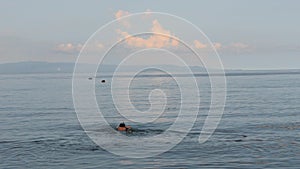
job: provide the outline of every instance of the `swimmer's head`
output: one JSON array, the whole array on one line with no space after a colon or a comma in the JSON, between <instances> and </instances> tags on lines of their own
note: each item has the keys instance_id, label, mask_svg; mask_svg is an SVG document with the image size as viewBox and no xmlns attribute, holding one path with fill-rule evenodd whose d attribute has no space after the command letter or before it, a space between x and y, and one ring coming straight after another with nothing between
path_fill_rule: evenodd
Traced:
<instances>
[{"instance_id":1,"label":"swimmer's head","mask_svg":"<svg viewBox=\"0 0 300 169\"><path fill-rule=\"evenodd\" d=\"M125 123L123 123L125 122L121 123L120 122L119 127L125 127Z\"/></svg>"}]
</instances>

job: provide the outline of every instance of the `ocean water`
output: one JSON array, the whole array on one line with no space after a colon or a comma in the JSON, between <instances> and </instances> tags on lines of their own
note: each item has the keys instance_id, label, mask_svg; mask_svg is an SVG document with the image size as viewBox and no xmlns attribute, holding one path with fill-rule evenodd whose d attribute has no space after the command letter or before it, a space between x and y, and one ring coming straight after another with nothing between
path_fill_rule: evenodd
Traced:
<instances>
[{"instance_id":1,"label":"ocean water","mask_svg":"<svg viewBox=\"0 0 300 169\"><path fill-rule=\"evenodd\" d=\"M197 79L201 94L201 103L197 120L192 129L182 142L169 151L153 157L140 159L130 158L114 155L95 144L86 134L79 123L74 108L72 98L72 74L54 74L0 75L0 168L254 168L299 168L300 164L300 73L286 73L280 74L245 74L241 73L227 76L227 101L222 119L217 129L209 140L203 144L198 144L198 138L209 107L210 95L208 77L199 75ZM135 108L141 111L147 110L150 105L148 97L150 91L154 89L159 88L166 91L166 110L159 120L147 124L131 123L119 114L114 105L110 92L110 79L106 77L107 83L100 83L101 77L96 78L95 90L97 101L106 119L111 126L116 126L119 122L124 121L135 129L129 137L143 137L156 135L167 129L174 121L179 110L180 96L180 91L172 79L167 76L149 76L135 79L130 89L130 98ZM122 77L126 81L126 76Z\"/></svg>"}]
</instances>

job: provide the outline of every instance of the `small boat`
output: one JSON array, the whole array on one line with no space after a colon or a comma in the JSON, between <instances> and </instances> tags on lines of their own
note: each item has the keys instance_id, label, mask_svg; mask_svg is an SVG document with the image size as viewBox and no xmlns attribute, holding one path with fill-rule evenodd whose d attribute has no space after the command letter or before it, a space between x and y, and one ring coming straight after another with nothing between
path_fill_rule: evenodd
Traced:
<instances>
[{"instance_id":1,"label":"small boat","mask_svg":"<svg viewBox=\"0 0 300 169\"><path fill-rule=\"evenodd\" d=\"M87 79L91 80L94 78L90 77Z\"/></svg>"},{"instance_id":2,"label":"small boat","mask_svg":"<svg viewBox=\"0 0 300 169\"><path fill-rule=\"evenodd\" d=\"M122 131L131 132L131 128L132 129L130 126L126 126L124 122L122 124L121 122L117 128L118 131Z\"/></svg>"}]
</instances>

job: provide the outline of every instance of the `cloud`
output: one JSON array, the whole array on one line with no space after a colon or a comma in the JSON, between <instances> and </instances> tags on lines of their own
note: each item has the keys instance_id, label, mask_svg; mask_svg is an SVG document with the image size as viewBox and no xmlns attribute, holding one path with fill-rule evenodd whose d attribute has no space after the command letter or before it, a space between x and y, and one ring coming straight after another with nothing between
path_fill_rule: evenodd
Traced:
<instances>
[{"instance_id":1,"label":"cloud","mask_svg":"<svg viewBox=\"0 0 300 169\"><path fill-rule=\"evenodd\" d=\"M222 48L222 44L217 42L215 43L213 43L213 44L216 50L217 49L218 50Z\"/></svg>"},{"instance_id":2,"label":"cloud","mask_svg":"<svg viewBox=\"0 0 300 169\"><path fill-rule=\"evenodd\" d=\"M128 46L142 48L153 48L174 47L178 47L179 43L178 38L173 35L172 35L171 31L170 31L166 29L160 24L158 20L156 20L156 19L152 21L152 26L149 31L154 33L153 34L149 36L145 37L139 36L133 36L127 31L120 29L117 30L117 33L121 35L122 38L125 38L125 42ZM233 43L223 44L219 42L214 42L212 45L220 52L230 53L238 51L241 52L249 52L251 47L247 44L241 42L237 42ZM119 22L126 28L132 27L129 21L129 18L121 18L128 15L130 15L129 11L119 10L114 14L116 19L120 19ZM193 46L198 49L206 49L210 48L212 44L201 42L201 41L197 39L193 41ZM145 13L145 19L149 19L151 15L151 10L147 9ZM175 37L176 39L172 38L170 37ZM157 35L159 34L164 34L162 35ZM134 28L129 28L132 29Z\"/></svg>"},{"instance_id":3,"label":"cloud","mask_svg":"<svg viewBox=\"0 0 300 169\"><path fill-rule=\"evenodd\" d=\"M115 18L118 19L122 17L130 14L128 11L126 11L120 10L115 13Z\"/></svg>"},{"instance_id":4,"label":"cloud","mask_svg":"<svg viewBox=\"0 0 300 169\"><path fill-rule=\"evenodd\" d=\"M244 43L238 42L237 43L233 43L228 46L235 49L245 49L249 47L250 46Z\"/></svg>"},{"instance_id":5,"label":"cloud","mask_svg":"<svg viewBox=\"0 0 300 169\"><path fill-rule=\"evenodd\" d=\"M225 50L230 53L237 54L246 53L253 52L254 48L247 44L240 42L234 42L236 43L232 43L226 46Z\"/></svg>"},{"instance_id":6,"label":"cloud","mask_svg":"<svg viewBox=\"0 0 300 169\"><path fill-rule=\"evenodd\" d=\"M219 54L223 54L228 55L228 54L233 55L239 54L250 53L254 51L254 48L251 46L245 43L241 42L235 42L227 44L222 44L214 43L215 48L221 53Z\"/></svg>"},{"instance_id":7,"label":"cloud","mask_svg":"<svg viewBox=\"0 0 300 169\"><path fill-rule=\"evenodd\" d=\"M77 53L81 50L82 46L81 44L77 44L77 45L70 43L64 43L60 44L55 47L55 51L58 52L67 53L72 54Z\"/></svg>"},{"instance_id":8,"label":"cloud","mask_svg":"<svg viewBox=\"0 0 300 169\"><path fill-rule=\"evenodd\" d=\"M100 42L98 41L94 41L96 42L92 43L92 48L96 50L104 48L104 45Z\"/></svg>"},{"instance_id":9,"label":"cloud","mask_svg":"<svg viewBox=\"0 0 300 169\"><path fill-rule=\"evenodd\" d=\"M144 17L143 15L144 19L147 19L151 17L151 12L153 12L149 9L147 9L144 13Z\"/></svg>"},{"instance_id":10,"label":"cloud","mask_svg":"<svg viewBox=\"0 0 300 169\"><path fill-rule=\"evenodd\" d=\"M179 42L175 39L170 37L172 37L171 31L164 29L158 21L159 20L153 20L152 25L151 32L153 32L153 33L149 38L145 38L137 37L133 36L126 32L119 30L117 30L118 33L125 38L126 38L125 41L127 45L134 47L156 48L159 48L171 46L178 46ZM162 35L157 35L159 34L164 34Z\"/></svg>"},{"instance_id":11,"label":"cloud","mask_svg":"<svg viewBox=\"0 0 300 169\"><path fill-rule=\"evenodd\" d=\"M79 43L80 44L67 43L63 43L61 44L60 44L55 47L55 51L58 52L68 54L75 54L80 52L83 46L83 45ZM91 44L90 42L88 45L88 49L91 50L98 50L104 48L104 45L101 43L97 41Z\"/></svg>"},{"instance_id":12,"label":"cloud","mask_svg":"<svg viewBox=\"0 0 300 169\"><path fill-rule=\"evenodd\" d=\"M202 49L207 48L207 45L203 43L199 42L201 41L195 40L194 41L194 46L199 49Z\"/></svg>"},{"instance_id":13,"label":"cloud","mask_svg":"<svg viewBox=\"0 0 300 169\"><path fill-rule=\"evenodd\" d=\"M218 42L214 42L213 45L216 48L214 49L220 50L224 52L225 51L229 52L230 51L238 51L236 50L243 51L250 51L250 46L247 44L240 42L232 43L225 45L222 44ZM198 40L194 40L194 44L195 48L200 49L205 49L209 47L211 45L204 43L203 43Z\"/></svg>"},{"instance_id":14,"label":"cloud","mask_svg":"<svg viewBox=\"0 0 300 169\"><path fill-rule=\"evenodd\" d=\"M198 49L204 49L209 47L210 45L211 44L206 44L201 42L198 40L194 40L194 46ZM218 50L222 48L224 46L220 43L218 42L214 42L216 43L213 43L213 46L216 47L214 48Z\"/></svg>"},{"instance_id":15,"label":"cloud","mask_svg":"<svg viewBox=\"0 0 300 169\"><path fill-rule=\"evenodd\" d=\"M119 20L119 22L125 26L127 28L129 28L131 26L128 20L128 18L124 19L120 19L120 18L131 14L127 11L120 10L118 11L114 14L115 18L115 19Z\"/></svg>"}]
</instances>

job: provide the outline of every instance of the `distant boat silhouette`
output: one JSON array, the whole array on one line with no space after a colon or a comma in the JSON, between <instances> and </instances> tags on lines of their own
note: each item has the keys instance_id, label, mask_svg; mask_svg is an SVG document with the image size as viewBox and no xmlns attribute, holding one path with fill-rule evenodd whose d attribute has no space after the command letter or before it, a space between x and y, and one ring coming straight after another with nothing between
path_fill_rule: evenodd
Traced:
<instances>
[{"instance_id":1,"label":"distant boat silhouette","mask_svg":"<svg viewBox=\"0 0 300 169\"><path fill-rule=\"evenodd\" d=\"M87 79L91 80L94 78L90 77Z\"/></svg>"}]
</instances>

